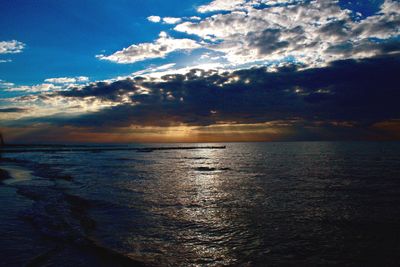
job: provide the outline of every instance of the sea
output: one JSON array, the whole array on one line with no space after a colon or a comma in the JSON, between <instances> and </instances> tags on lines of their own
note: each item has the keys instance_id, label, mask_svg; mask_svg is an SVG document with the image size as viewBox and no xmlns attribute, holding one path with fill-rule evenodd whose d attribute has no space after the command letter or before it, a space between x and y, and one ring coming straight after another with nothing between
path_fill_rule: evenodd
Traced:
<instances>
[{"instance_id":1,"label":"sea","mask_svg":"<svg viewBox=\"0 0 400 267\"><path fill-rule=\"evenodd\" d=\"M0 266L400 266L400 142L266 142L262 143L184 144L36 145L6 146L1 149L0 168L5 173L0 184Z\"/></svg>"}]
</instances>

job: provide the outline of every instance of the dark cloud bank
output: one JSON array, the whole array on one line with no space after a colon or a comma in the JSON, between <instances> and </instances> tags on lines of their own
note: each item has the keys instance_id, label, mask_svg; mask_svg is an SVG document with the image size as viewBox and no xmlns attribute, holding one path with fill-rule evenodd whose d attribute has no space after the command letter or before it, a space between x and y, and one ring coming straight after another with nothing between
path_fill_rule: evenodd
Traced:
<instances>
[{"instance_id":1,"label":"dark cloud bank","mask_svg":"<svg viewBox=\"0 0 400 267\"><path fill-rule=\"evenodd\" d=\"M150 94L134 95L130 98L140 104L132 106L131 104L121 105L82 117L76 123L121 125L135 123L153 124L157 125L165 123L164 119L159 120L160 116L166 116L171 121L175 120L186 123L203 125L213 123L217 120L233 120L245 122L256 122L299 117L309 119L322 119L355 120L368 123L373 121L398 117L400 109L399 101L400 91L399 84L400 54L389 56L358 60L346 60L334 62L328 67L298 71L295 66L283 67L274 72L268 72L266 68L257 68L237 71L220 75L212 71L194 70L184 75L167 75L157 82L137 78L107 83L99 83L79 89L59 93L66 97L86 97L90 96L118 102L126 93L139 91L142 86L151 90ZM210 114L211 110L218 112L212 116ZM239 78L229 83L232 77ZM95 120L98 116L102 120Z\"/></svg>"},{"instance_id":2,"label":"dark cloud bank","mask_svg":"<svg viewBox=\"0 0 400 267\"><path fill-rule=\"evenodd\" d=\"M80 127L90 127L104 130L132 125L143 126L168 126L182 124L193 126L205 126L223 122L229 122L235 124L244 123L248 124L277 121L286 122L289 127L305 128L311 125L332 132L330 139L356 138L363 131L372 129L377 125L383 125L385 130L398 129L400 114L400 90L399 86L400 54L358 60L348 60L336 61L325 67L300 70L295 66L282 67L276 71L269 71L265 68L255 68L220 74L215 71L193 70L183 75L177 74L164 76L161 80L153 80L139 77L117 81L110 83L101 82L87 86L57 93L60 96L67 98L83 98L94 97L98 99L116 102L118 105L74 118L52 118L49 122L56 125L68 125ZM143 89L149 92L143 95ZM320 139L314 136L310 139ZM397 132L395 138L400 137ZM299 139L309 138L305 136Z\"/></svg>"}]
</instances>

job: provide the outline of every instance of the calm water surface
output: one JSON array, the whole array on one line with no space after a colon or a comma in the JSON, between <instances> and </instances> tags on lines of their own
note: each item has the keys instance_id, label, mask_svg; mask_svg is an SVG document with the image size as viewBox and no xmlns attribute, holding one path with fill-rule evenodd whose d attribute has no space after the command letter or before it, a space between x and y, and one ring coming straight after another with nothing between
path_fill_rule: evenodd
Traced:
<instances>
[{"instance_id":1,"label":"calm water surface","mask_svg":"<svg viewBox=\"0 0 400 267\"><path fill-rule=\"evenodd\" d=\"M302 266L400 266L400 143L348 142L297 142L293 143L226 143L226 149L165 150L144 153L136 151L51 151L15 153L4 152L0 167L23 178L4 181L0 187L1 209L0 233L4 237L0 242L0 266L20 266L27 263L37 263L41 266L82 266L92 265L116 266L125 264L116 260L111 263L96 257L103 252L86 248L89 243L149 265L162 266ZM145 146L187 146L187 144L159 145ZM196 144L203 147L211 144Z\"/></svg>"}]
</instances>

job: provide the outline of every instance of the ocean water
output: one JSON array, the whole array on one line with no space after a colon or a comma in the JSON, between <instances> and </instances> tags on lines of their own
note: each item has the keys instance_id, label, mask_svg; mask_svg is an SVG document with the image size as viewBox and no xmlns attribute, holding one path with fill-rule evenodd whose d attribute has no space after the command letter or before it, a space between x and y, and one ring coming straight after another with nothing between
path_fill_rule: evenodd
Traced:
<instances>
[{"instance_id":1,"label":"ocean water","mask_svg":"<svg viewBox=\"0 0 400 267\"><path fill-rule=\"evenodd\" d=\"M209 148L196 149L126 150L135 147L187 147L189 144L166 144L58 147L54 146L6 147L1 154L0 167L14 176L0 184L0 266L133 266L138 265L161 266L400 266L400 142L289 142L284 143L227 143L225 149ZM208 147L216 144L196 144L191 146Z\"/></svg>"}]
</instances>

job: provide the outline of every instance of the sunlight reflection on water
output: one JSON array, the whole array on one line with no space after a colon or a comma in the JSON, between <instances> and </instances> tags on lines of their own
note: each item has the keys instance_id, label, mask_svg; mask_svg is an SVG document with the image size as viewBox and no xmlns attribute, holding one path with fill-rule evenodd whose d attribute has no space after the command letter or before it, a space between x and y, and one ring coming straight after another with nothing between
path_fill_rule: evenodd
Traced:
<instances>
[{"instance_id":1,"label":"sunlight reflection on water","mask_svg":"<svg viewBox=\"0 0 400 267\"><path fill-rule=\"evenodd\" d=\"M400 216L400 180L400 143L369 143L302 142L296 143L247 143L227 144L227 149L156 151L149 153L139 153L132 151L118 151L95 153L74 152L59 154L43 154L40 160L59 167L74 177L68 192L89 200L91 204L89 214L96 222L96 226L90 233L90 237L102 245L153 265L170 266L215 266L241 264L260 265L292 264L315 265L331 264L336 265L356 259L359 263L367 259L365 251L372 249L379 254L395 253L397 248L395 238ZM29 154L18 156L28 158Z\"/></svg>"}]
</instances>

